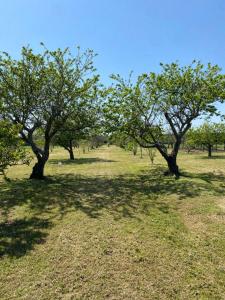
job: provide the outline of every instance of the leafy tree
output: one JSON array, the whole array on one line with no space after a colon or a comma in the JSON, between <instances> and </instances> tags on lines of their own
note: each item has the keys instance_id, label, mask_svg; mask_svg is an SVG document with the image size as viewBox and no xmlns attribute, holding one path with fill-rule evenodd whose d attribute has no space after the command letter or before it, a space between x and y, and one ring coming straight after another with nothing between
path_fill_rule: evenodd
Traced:
<instances>
[{"instance_id":1,"label":"leafy tree","mask_svg":"<svg viewBox=\"0 0 225 300\"><path fill-rule=\"evenodd\" d=\"M193 62L192 64L184 67L180 66L176 63L162 65L162 72L158 74L153 73L140 75L135 83L131 83L131 78L125 80L118 75L113 75L112 78L115 83L108 91L108 100L105 107L106 123L109 131L120 131L133 138L141 146L145 148L157 148L168 164L168 174L173 174L178 178L180 174L177 162L177 156L183 137L190 128L193 120L205 114L215 114L217 110L215 106L216 101L222 101L224 93L224 76L221 75L219 67L209 64L205 67L199 62ZM173 147L170 153L165 145L164 140L165 133L169 131L173 134L174 142Z\"/></svg>"},{"instance_id":2,"label":"leafy tree","mask_svg":"<svg viewBox=\"0 0 225 300\"><path fill-rule=\"evenodd\" d=\"M71 125L70 122L66 122L66 123L63 127L64 131L60 130L56 136L54 143L62 147L66 150L68 151L70 159L73 160L75 159L74 154L74 150L72 150L76 147L78 147L78 141L81 137L81 131L77 132L76 128Z\"/></svg>"},{"instance_id":3,"label":"leafy tree","mask_svg":"<svg viewBox=\"0 0 225 300\"><path fill-rule=\"evenodd\" d=\"M5 172L8 167L20 163L29 163L29 159L30 159L27 154L24 145L19 137L19 133L20 129L17 125L12 125L8 122L4 120L1 120L0 123L0 172L5 178L6 179L7 178Z\"/></svg>"},{"instance_id":4,"label":"leafy tree","mask_svg":"<svg viewBox=\"0 0 225 300\"><path fill-rule=\"evenodd\" d=\"M97 132L92 132L92 134L90 134L90 139L89 137L90 145L91 149L97 148L105 144L107 144L108 140L107 136L102 135L101 132L102 131L95 131Z\"/></svg>"},{"instance_id":5,"label":"leafy tree","mask_svg":"<svg viewBox=\"0 0 225 300\"><path fill-rule=\"evenodd\" d=\"M80 109L83 109L91 99L95 97L97 87L98 77L94 73L93 59L95 55L90 49L81 54L79 48L75 55L71 54L68 48L64 50L58 49L54 51L49 51L45 47L43 53L36 54L29 48L22 48L21 57L19 60L14 60L7 53L3 53L0 58L0 83L1 97L3 101L3 117L13 123L21 126L20 134L25 143L30 145L37 159L30 178L40 179L44 179L44 167L49 157L49 149L52 139L71 115L76 115ZM37 144L34 137L37 131L43 135L43 147Z\"/></svg>"},{"instance_id":6,"label":"leafy tree","mask_svg":"<svg viewBox=\"0 0 225 300\"><path fill-rule=\"evenodd\" d=\"M152 165L154 162L155 157L156 155L156 151L154 149L150 148L147 149L149 158L151 162Z\"/></svg>"},{"instance_id":7,"label":"leafy tree","mask_svg":"<svg viewBox=\"0 0 225 300\"><path fill-rule=\"evenodd\" d=\"M89 138L95 129L97 129L100 125L99 118L100 120L99 110L99 106L98 99L91 99L85 106L80 108L80 109L75 115L73 114L69 117L65 123L59 131L56 136L56 143L61 146L69 152L70 159L73 160L75 159L74 154L74 150L73 152L74 147L79 147L79 141L84 140Z\"/></svg>"},{"instance_id":8,"label":"leafy tree","mask_svg":"<svg viewBox=\"0 0 225 300\"><path fill-rule=\"evenodd\" d=\"M110 136L110 143L114 144L124 149L125 150L132 151L134 156L136 156L138 151L138 145L136 141L134 139L127 135L122 132L118 132L118 131L116 132Z\"/></svg>"},{"instance_id":9,"label":"leafy tree","mask_svg":"<svg viewBox=\"0 0 225 300\"><path fill-rule=\"evenodd\" d=\"M225 137L225 124L221 123L204 123L204 124L196 128L191 129L187 135L187 143L192 144L198 145L203 145L207 147L208 153L208 157L212 157L212 149L215 144L220 144L224 143Z\"/></svg>"},{"instance_id":10,"label":"leafy tree","mask_svg":"<svg viewBox=\"0 0 225 300\"><path fill-rule=\"evenodd\" d=\"M197 140L196 141L196 136L195 132L196 132L195 128L190 128L186 135L185 136L185 147L188 153L190 153L190 151L194 149L198 146L199 146L199 144Z\"/></svg>"}]
</instances>

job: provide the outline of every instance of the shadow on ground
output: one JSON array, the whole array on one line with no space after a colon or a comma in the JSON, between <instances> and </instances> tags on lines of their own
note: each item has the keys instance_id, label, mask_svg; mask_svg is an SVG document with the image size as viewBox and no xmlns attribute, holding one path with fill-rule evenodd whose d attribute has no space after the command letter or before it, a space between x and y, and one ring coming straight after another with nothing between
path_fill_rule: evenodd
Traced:
<instances>
[{"instance_id":1,"label":"shadow on ground","mask_svg":"<svg viewBox=\"0 0 225 300\"><path fill-rule=\"evenodd\" d=\"M34 244L39 244L44 242L47 235L43 230L48 228L50 226L50 222L46 220L42 220L38 218L34 217L29 219L17 220L0 223L0 257L6 255L13 257L20 257L26 254L28 251L33 249Z\"/></svg>"},{"instance_id":2,"label":"shadow on ground","mask_svg":"<svg viewBox=\"0 0 225 300\"><path fill-rule=\"evenodd\" d=\"M157 167L156 169L136 175L124 175L116 177L109 177L101 176L93 177L69 175L62 175L58 177L51 177L45 181L18 180L7 183L1 183L0 188L1 192L0 197L0 209L2 216L9 220L10 213L16 206L25 206L33 219L15 221L11 224L7 223L0 224L0 254L6 254L14 256L19 256L25 254L27 250L32 249L32 245L37 243L45 238L45 229L50 226L50 222L40 220L40 216L48 216L49 218L60 217L71 211L79 210L93 218L98 218L105 212L110 213L115 219L124 218L137 218L138 213L150 214L151 209L156 209L165 214L169 213L173 206L171 199L167 199L170 195L174 195L180 200L187 200L190 198L197 197L205 193L219 195L224 195L225 189L225 176L212 173L203 173L195 174L187 173L179 181L171 177L162 176L163 170Z\"/></svg>"},{"instance_id":3,"label":"shadow on ground","mask_svg":"<svg viewBox=\"0 0 225 300\"><path fill-rule=\"evenodd\" d=\"M77 165L83 164L100 163L117 162L113 160L109 160L97 158L75 158L74 160L66 159L51 159L47 162L50 164L57 164L62 163L64 165L76 164Z\"/></svg>"},{"instance_id":4,"label":"shadow on ground","mask_svg":"<svg viewBox=\"0 0 225 300\"><path fill-rule=\"evenodd\" d=\"M209 158L206 154L206 156L201 156L197 158L199 159L200 158L201 159L212 160L216 159L214 160L218 159L222 159L225 160L225 155L218 155L214 154L210 157Z\"/></svg>"}]
</instances>

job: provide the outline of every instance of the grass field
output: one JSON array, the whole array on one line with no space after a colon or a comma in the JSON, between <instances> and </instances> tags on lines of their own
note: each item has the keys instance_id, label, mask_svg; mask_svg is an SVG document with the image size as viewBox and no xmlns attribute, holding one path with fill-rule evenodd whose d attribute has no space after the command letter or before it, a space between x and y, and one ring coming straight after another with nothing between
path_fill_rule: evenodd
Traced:
<instances>
[{"instance_id":1,"label":"grass field","mask_svg":"<svg viewBox=\"0 0 225 300\"><path fill-rule=\"evenodd\" d=\"M32 167L20 166L11 168L8 173L11 182L0 181L0 299L150 299L225 299L225 155L221 152L211 159L206 159L207 153L186 154L182 152L179 157L179 163L185 175L178 180L163 176L164 163L158 154L155 160L155 165L151 165L146 154L143 159L113 146L105 146L85 154L77 154L77 159L73 162L67 161L67 153L59 148L54 149L46 168L47 181L35 181L27 180Z\"/></svg>"}]
</instances>

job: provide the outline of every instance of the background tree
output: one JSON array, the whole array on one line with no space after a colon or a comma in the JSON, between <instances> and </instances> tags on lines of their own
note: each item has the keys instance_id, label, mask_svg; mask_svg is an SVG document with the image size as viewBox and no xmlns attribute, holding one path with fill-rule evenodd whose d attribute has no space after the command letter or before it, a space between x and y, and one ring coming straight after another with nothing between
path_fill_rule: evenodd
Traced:
<instances>
[{"instance_id":1,"label":"background tree","mask_svg":"<svg viewBox=\"0 0 225 300\"><path fill-rule=\"evenodd\" d=\"M125 150L132 151L134 156L138 155L137 154L138 149L138 145L136 141L134 139L127 135L122 132L116 131L118 132L114 132L109 138L110 142L111 143L118 146L119 147L123 148Z\"/></svg>"},{"instance_id":2,"label":"background tree","mask_svg":"<svg viewBox=\"0 0 225 300\"><path fill-rule=\"evenodd\" d=\"M187 140L186 142L193 145L200 146L202 145L206 147L208 152L208 157L212 157L212 150L214 145L217 144L222 144L224 143L225 135L225 128L223 123L205 123L200 126L196 128L191 129L187 135Z\"/></svg>"},{"instance_id":3,"label":"background tree","mask_svg":"<svg viewBox=\"0 0 225 300\"><path fill-rule=\"evenodd\" d=\"M154 160L156 156L156 150L155 150L152 148L147 148L149 158L151 162L152 165L154 162Z\"/></svg>"},{"instance_id":4,"label":"background tree","mask_svg":"<svg viewBox=\"0 0 225 300\"><path fill-rule=\"evenodd\" d=\"M30 48L22 48L21 57L19 60L12 59L7 53L3 53L0 58L0 88L4 111L2 117L10 121L11 123L21 125L20 135L27 145L30 145L37 159L30 178L44 179L44 167L49 157L49 149L52 139L71 115L75 115L82 108L96 95L96 87L98 80L98 76L94 75L93 59L95 55L90 49L81 54L79 48L75 56L71 54L68 48L64 50L58 49L55 51L50 51L46 49L40 54L34 54ZM39 146L35 141L34 136L37 130L43 134L43 147Z\"/></svg>"},{"instance_id":5,"label":"background tree","mask_svg":"<svg viewBox=\"0 0 225 300\"><path fill-rule=\"evenodd\" d=\"M82 136L82 134L80 130L78 132L75 127L71 128L72 124L71 126L70 122L65 122L67 123L63 126L64 130L65 131L60 130L56 136L56 137L54 140L54 144L58 145L62 147L66 150L68 151L70 160L74 160L75 159L74 152L74 148L79 146L78 141Z\"/></svg>"},{"instance_id":6,"label":"background tree","mask_svg":"<svg viewBox=\"0 0 225 300\"><path fill-rule=\"evenodd\" d=\"M185 136L185 147L188 153L192 152L190 151L194 149L195 149L195 148L200 146L199 141L197 141L196 136L196 132L195 128L190 128L190 129Z\"/></svg>"},{"instance_id":7,"label":"background tree","mask_svg":"<svg viewBox=\"0 0 225 300\"><path fill-rule=\"evenodd\" d=\"M221 75L219 67L209 64L205 67L200 63L193 62L190 66L181 67L176 63L162 65L162 72L158 74L153 73L140 75L135 83L132 83L130 78L126 81L118 75L113 75L112 78L115 83L109 90L108 101L105 107L106 121L109 131L120 131L136 140L139 145L145 148L156 147L168 164L168 174L173 174L178 178L180 174L177 162L177 156L183 137L190 128L193 120L205 114L213 114L217 111L215 105L218 100L222 101L224 93L224 76ZM172 132L174 139L173 147L170 153L165 145L164 140L165 133L169 131Z\"/></svg>"},{"instance_id":8,"label":"background tree","mask_svg":"<svg viewBox=\"0 0 225 300\"><path fill-rule=\"evenodd\" d=\"M5 171L10 166L15 165L19 163L26 163L28 164L30 160L30 157L28 156L25 148L24 145L19 137L20 128L16 125L11 125L9 122L2 120L0 122L0 173L3 174L4 178L7 179Z\"/></svg>"},{"instance_id":9,"label":"background tree","mask_svg":"<svg viewBox=\"0 0 225 300\"><path fill-rule=\"evenodd\" d=\"M79 147L79 141L87 139L90 139L91 134L100 127L101 122L100 121L100 106L99 99L96 92L96 98L91 99L82 107L76 113L71 115L64 124L56 135L55 142L56 143L61 146L69 152L69 156L71 160L75 160L74 154L74 150L73 152L74 147Z\"/></svg>"}]
</instances>

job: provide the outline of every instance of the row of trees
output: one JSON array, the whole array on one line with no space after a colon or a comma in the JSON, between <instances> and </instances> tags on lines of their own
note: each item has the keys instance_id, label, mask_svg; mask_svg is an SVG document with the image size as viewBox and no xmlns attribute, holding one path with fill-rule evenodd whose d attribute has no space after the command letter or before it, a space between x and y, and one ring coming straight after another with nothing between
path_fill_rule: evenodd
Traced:
<instances>
[{"instance_id":1,"label":"row of trees","mask_svg":"<svg viewBox=\"0 0 225 300\"><path fill-rule=\"evenodd\" d=\"M225 151L225 123L218 123L206 122L199 126L191 128L187 133L182 140L181 148L189 153L194 150L208 150L208 157L212 157L212 150L221 151ZM117 133L111 136L110 142L128 151L132 151L134 156L137 154L138 148L140 148L140 154L142 153L141 149L142 149L134 139L121 133L122 134ZM167 150L168 151L173 148L175 141L174 137L172 133L165 133L161 138L161 140ZM155 152L151 148L147 148L147 153Z\"/></svg>"},{"instance_id":2,"label":"row of trees","mask_svg":"<svg viewBox=\"0 0 225 300\"><path fill-rule=\"evenodd\" d=\"M185 144L188 150L189 151L193 149L200 148L198 147L206 148L208 152L208 157L212 157L212 152L213 146L218 145L223 145L225 151L225 123L205 123L199 127L191 128L189 131L187 135L185 140Z\"/></svg>"},{"instance_id":3,"label":"row of trees","mask_svg":"<svg viewBox=\"0 0 225 300\"><path fill-rule=\"evenodd\" d=\"M225 90L225 77L220 71L219 67L209 64L205 66L198 62L193 62L190 66L181 67L176 63L161 65L162 71L158 73L141 74L134 83L130 78L126 80L117 75L112 75L113 84L108 89L102 86L93 64L95 55L91 49L81 53L79 47L74 55L69 49L50 51L43 46L43 53L36 54L29 48L22 48L21 59L15 60L8 53L3 53L0 57L0 118L18 130L21 139L26 145L30 146L37 160L34 166L30 178L44 179L44 168L49 156L50 145L54 142L64 147L73 159L73 147L76 146L77 140L84 140L102 133L119 136L133 143L133 148L136 144L146 149L156 148L168 163L168 173L173 174L178 178L180 173L177 164L177 155L181 144L193 121L200 116L218 114L216 107L216 102L223 102ZM165 145L165 135L172 135L173 147L170 153ZM38 143L37 137L41 137L42 143Z\"/></svg>"}]
</instances>

